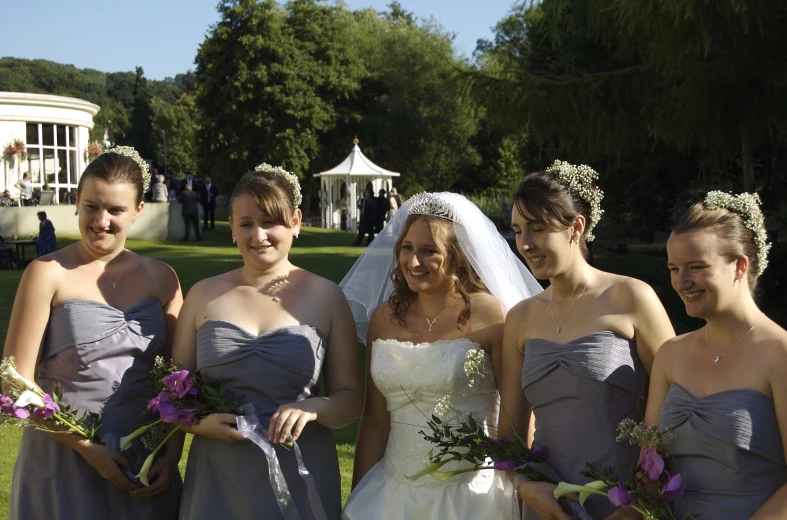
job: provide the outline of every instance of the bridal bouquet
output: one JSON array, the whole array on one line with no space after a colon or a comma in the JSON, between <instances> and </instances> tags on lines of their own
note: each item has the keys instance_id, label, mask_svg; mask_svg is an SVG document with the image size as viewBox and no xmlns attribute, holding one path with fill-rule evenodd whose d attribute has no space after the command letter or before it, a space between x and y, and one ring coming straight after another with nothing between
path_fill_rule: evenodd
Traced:
<instances>
[{"instance_id":1,"label":"bridal bouquet","mask_svg":"<svg viewBox=\"0 0 787 520\"><path fill-rule=\"evenodd\" d=\"M479 420L471 414L464 414L452 406L448 397L444 397L436 403L435 412L427 422L430 432L420 431L426 440L434 444L438 451L432 450L428 453L425 469L406 478L413 481L428 475L439 480L446 480L458 474L488 469L514 472L526 480L557 484L560 480L559 476L546 462L548 458L547 450L536 443L529 449L521 436L516 435L514 441L494 438L488 431L485 422ZM498 394L495 386L488 378L489 371L484 350L471 348L467 353L463 367L471 388L480 384L486 384L490 393ZM591 516L577 502L566 497L556 497L564 511L576 520L592 520ZM468 468L452 471L441 470L447 463L460 461L471 464Z\"/></svg>"},{"instance_id":2,"label":"bridal bouquet","mask_svg":"<svg viewBox=\"0 0 787 520\"><path fill-rule=\"evenodd\" d=\"M133 439L142 436L142 444L152 451L147 457L137 477L145 486L149 486L148 473L156 456L172 435L183 426L198 424L200 419L215 413L238 414L241 399L231 400L226 390L219 385L206 380L199 375L183 369L174 361L167 362L159 355L155 361L150 378L155 385L157 394L148 404L147 409L150 413L158 415L158 419L142 426L127 436L120 439L120 450L130 449Z\"/></svg>"},{"instance_id":3,"label":"bridal bouquet","mask_svg":"<svg viewBox=\"0 0 787 520\"><path fill-rule=\"evenodd\" d=\"M23 377L16 369L14 357L10 356L0 361L0 386L8 389L6 393L0 393L0 424L9 424L32 428L51 433L76 433L91 442L99 442L100 430L100 415L89 413L79 416L59 401L61 393L57 387L52 393L45 393L37 385Z\"/></svg>"},{"instance_id":4,"label":"bridal bouquet","mask_svg":"<svg viewBox=\"0 0 787 520\"><path fill-rule=\"evenodd\" d=\"M587 463L587 470L582 475L595 480L584 485L576 485L560 482L554 493L555 497L559 498L568 493L579 493L580 504L584 504L585 500L592 494L605 496L614 504L622 508L630 508L640 514L647 520L673 520L675 517L668 504L683 494L684 487L679 473L671 474L665 466L664 455L666 446L671 442L673 435L669 433L660 433L656 426L647 427L630 419L624 419L618 427L617 443L627 441L642 448L640 459L636 466L625 471L609 468L600 468L591 463ZM684 520L693 520L697 515L691 515Z\"/></svg>"}]
</instances>

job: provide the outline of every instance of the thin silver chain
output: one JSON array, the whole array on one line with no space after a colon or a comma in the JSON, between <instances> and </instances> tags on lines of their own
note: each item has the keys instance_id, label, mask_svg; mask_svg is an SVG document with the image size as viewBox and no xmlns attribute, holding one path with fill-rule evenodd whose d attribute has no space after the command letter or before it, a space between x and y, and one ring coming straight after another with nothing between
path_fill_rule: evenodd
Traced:
<instances>
[{"instance_id":1,"label":"thin silver chain","mask_svg":"<svg viewBox=\"0 0 787 520\"><path fill-rule=\"evenodd\" d=\"M112 286L114 291L118 282L122 275L125 266L126 254L125 248L122 253L123 257L123 261L121 265L121 269L119 274L117 278L113 282L106 274L106 270L102 271L96 266L92 262L87 256L84 252L82 248L81 241L78 241L77 244L80 254L87 263L97 270L100 274L99 278L104 277Z\"/></svg>"},{"instance_id":2,"label":"thin silver chain","mask_svg":"<svg viewBox=\"0 0 787 520\"><path fill-rule=\"evenodd\" d=\"M439 318L441 316L450 308L455 304L459 297L456 297L449 305L432 320L429 319L423 312L420 307L420 303L418 306L418 310L420 314L424 317L427 322L429 332L431 332L433 326Z\"/></svg>"},{"instance_id":3,"label":"thin silver chain","mask_svg":"<svg viewBox=\"0 0 787 520\"><path fill-rule=\"evenodd\" d=\"M581 292L576 298L572 304L565 318L559 323L554 313L553 308L553 298L554 288L550 293L550 297L549 308L557 328L556 332L559 335L562 329L563 324L564 324L570 315L577 301L584 293L588 283L589 279L590 270L590 266L588 266L587 274L586 279Z\"/></svg>"},{"instance_id":4,"label":"thin silver chain","mask_svg":"<svg viewBox=\"0 0 787 520\"><path fill-rule=\"evenodd\" d=\"M762 321L765 316L764 312L759 319L753 324L749 330L730 347L726 351L719 355L715 351L712 347L709 338L707 325L705 328L705 332L706 340L708 347L714 355L714 364L716 364L720 361L722 357L728 353L739 344L747 337L758 324Z\"/></svg>"}]
</instances>

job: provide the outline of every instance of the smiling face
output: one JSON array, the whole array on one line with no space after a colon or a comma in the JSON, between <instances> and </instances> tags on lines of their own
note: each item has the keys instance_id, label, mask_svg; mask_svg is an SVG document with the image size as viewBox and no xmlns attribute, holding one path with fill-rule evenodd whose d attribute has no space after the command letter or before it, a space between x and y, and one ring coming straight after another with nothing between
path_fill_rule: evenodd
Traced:
<instances>
[{"instance_id":1,"label":"smiling face","mask_svg":"<svg viewBox=\"0 0 787 520\"><path fill-rule=\"evenodd\" d=\"M293 235L299 231L301 218L301 210L296 210L288 226L278 223L261 209L255 197L248 193L242 193L233 197L231 211L230 226L240 252L247 266L260 270L266 270L288 259L288 254L293 242Z\"/></svg>"},{"instance_id":2,"label":"smiling face","mask_svg":"<svg viewBox=\"0 0 787 520\"><path fill-rule=\"evenodd\" d=\"M516 204L512 211L512 222L511 226L515 233L517 249L529 267L536 278L544 280L552 278L566 271L572 263L572 254L581 254L578 247L571 248L571 239L577 232L575 228L543 224L539 222L523 208Z\"/></svg>"},{"instance_id":3,"label":"smiling face","mask_svg":"<svg viewBox=\"0 0 787 520\"><path fill-rule=\"evenodd\" d=\"M439 238L435 237L424 218L416 218L411 223L401 241L398 253L398 262L405 280L410 290L416 293L423 292L436 292L449 291L453 283L450 271L456 267L450 262L446 252L446 246Z\"/></svg>"},{"instance_id":4,"label":"smiling face","mask_svg":"<svg viewBox=\"0 0 787 520\"><path fill-rule=\"evenodd\" d=\"M125 247L125 240L132 222L136 219L144 206L144 202L137 203L138 197L138 190L133 184L126 182L118 182L110 183L92 176L83 180L80 191L77 195L77 206L79 213L79 226L83 244L97 253L104 255L109 254Z\"/></svg>"},{"instance_id":5,"label":"smiling face","mask_svg":"<svg viewBox=\"0 0 787 520\"><path fill-rule=\"evenodd\" d=\"M709 230L704 230L671 235L667 243L668 263L672 286L683 301L688 315L694 317L705 317L735 305L740 296L739 289L734 284L738 262L721 254L721 245L718 237Z\"/></svg>"}]
</instances>

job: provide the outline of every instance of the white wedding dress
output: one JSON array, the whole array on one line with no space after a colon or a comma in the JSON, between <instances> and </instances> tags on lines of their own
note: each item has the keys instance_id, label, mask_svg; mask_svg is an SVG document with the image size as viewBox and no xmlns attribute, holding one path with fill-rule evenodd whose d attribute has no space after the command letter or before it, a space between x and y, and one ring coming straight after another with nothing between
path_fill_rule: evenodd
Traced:
<instances>
[{"instance_id":1,"label":"white wedding dress","mask_svg":"<svg viewBox=\"0 0 787 520\"><path fill-rule=\"evenodd\" d=\"M422 470L428 462L428 454L434 447L419 431L431 431L426 424L439 400L448 396L454 409L469 414L492 425L496 424L498 409L497 400L488 383L477 379L472 387L464 371L465 356L469 349L481 347L465 338L417 344L395 340L376 340L372 348L371 374L375 383L386 399L391 421L390 433L384 457L363 478L351 494L342 513L344 520L431 520L510 519L519 518L513 487L503 472L492 470L462 473L444 481L426 475L414 482L405 478ZM466 463L452 462L442 467L440 471L451 471L470 467ZM488 355L486 360L487 382L494 382Z\"/></svg>"}]
</instances>

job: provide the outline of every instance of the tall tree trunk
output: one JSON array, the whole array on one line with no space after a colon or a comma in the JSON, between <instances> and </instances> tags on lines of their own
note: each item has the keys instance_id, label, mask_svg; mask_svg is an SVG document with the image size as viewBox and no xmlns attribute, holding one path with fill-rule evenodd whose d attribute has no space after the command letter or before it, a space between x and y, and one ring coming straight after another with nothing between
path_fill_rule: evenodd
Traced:
<instances>
[{"instance_id":1,"label":"tall tree trunk","mask_svg":"<svg viewBox=\"0 0 787 520\"><path fill-rule=\"evenodd\" d=\"M742 124L740 128L741 135L743 178L744 191L751 193L754 192L753 154L748 132Z\"/></svg>"}]
</instances>

